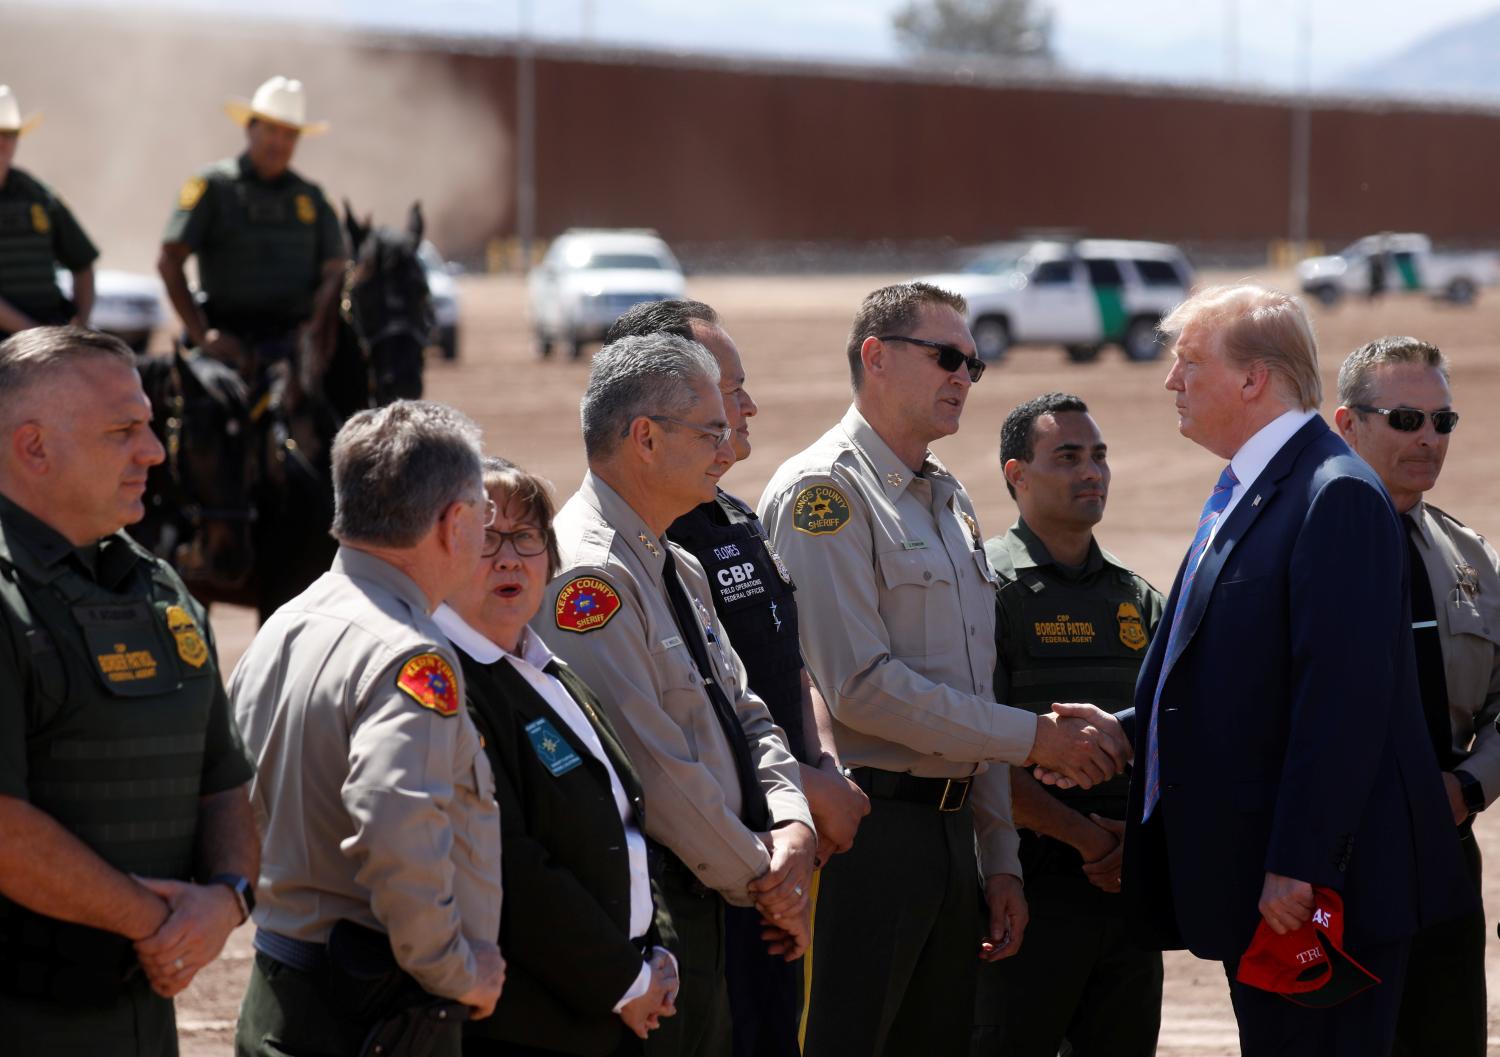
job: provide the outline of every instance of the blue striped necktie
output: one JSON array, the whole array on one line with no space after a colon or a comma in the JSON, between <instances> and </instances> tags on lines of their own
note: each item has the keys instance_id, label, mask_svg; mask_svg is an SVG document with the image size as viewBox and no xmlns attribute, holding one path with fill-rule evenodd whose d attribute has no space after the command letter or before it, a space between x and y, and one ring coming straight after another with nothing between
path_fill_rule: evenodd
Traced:
<instances>
[{"instance_id":1,"label":"blue striped necktie","mask_svg":"<svg viewBox=\"0 0 1500 1057\"><path fill-rule=\"evenodd\" d=\"M1200 563L1206 551L1215 526L1228 503L1238 480L1230 466L1226 466L1202 510L1198 527L1187 554L1183 579L1174 611L1166 649L1162 656L1162 664L1153 699L1153 706L1148 728L1145 781L1146 785L1143 822L1149 818L1160 797L1160 773L1158 733L1161 695L1167 671L1167 663L1179 641L1182 633L1181 619Z\"/></svg>"}]
</instances>

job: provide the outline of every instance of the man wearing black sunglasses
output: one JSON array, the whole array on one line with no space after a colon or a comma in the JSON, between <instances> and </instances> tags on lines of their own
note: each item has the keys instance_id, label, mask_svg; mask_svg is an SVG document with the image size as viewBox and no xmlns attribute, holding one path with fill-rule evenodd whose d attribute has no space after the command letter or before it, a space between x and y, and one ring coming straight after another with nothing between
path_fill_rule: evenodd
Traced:
<instances>
[{"instance_id":1,"label":"man wearing black sunglasses","mask_svg":"<svg viewBox=\"0 0 1500 1057\"><path fill-rule=\"evenodd\" d=\"M1448 362L1436 347L1409 337L1384 337L1352 352L1340 370L1335 422L1344 439L1380 474L1407 532L1411 572L1412 622L1422 703L1477 900L1482 866L1471 820L1500 794L1500 737L1493 724L1500 707L1500 560L1486 540L1455 518L1422 500L1439 478L1458 415L1452 408ZM1463 1057L1481 1057L1486 1051L1485 917L1482 910L1429 927L1414 938L1402 1001L1395 1052L1399 1056L1433 1053Z\"/></svg>"},{"instance_id":2,"label":"man wearing black sunglasses","mask_svg":"<svg viewBox=\"0 0 1500 1057\"><path fill-rule=\"evenodd\" d=\"M760 514L799 589L803 659L829 706L837 748L872 805L850 850L826 863L820 876L804 1053L811 1057L968 1053L978 959L1005 958L1019 949L1026 922L1006 764L1053 761L1087 787L1119 773L1127 753L1112 716L1064 719L998 704L995 697L995 583L971 500L961 484L928 450L933 441L957 432L970 389L981 374L961 297L915 281L876 290L860 305L846 347L855 399L839 424L779 468L761 499ZM983 869L990 922L982 923L976 881Z\"/></svg>"}]
</instances>

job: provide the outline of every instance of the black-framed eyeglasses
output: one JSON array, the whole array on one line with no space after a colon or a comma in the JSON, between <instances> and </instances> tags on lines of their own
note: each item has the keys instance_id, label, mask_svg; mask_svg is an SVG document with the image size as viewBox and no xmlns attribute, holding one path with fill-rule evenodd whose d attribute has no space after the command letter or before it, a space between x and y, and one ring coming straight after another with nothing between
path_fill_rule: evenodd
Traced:
<instances>
[{"instance_id":1,"label":"black-framed eyeglasses","mask_svg":"<svg viewBox=\"0 0 1500 1057\"><path fill-rule=\"evenodd\" d=\"M929 340L899 335L876 336L879 341L899 341L937 351L936 359L940 368L946 372L951 373L966 365L971 382L978 383L986 368L985 362L976 357L970 356L956 346Z\"/></svg>"},{"instance_id":2,"label":"black-framed eyeglasses","mask_svg":"<svg viewBox=\"0 0 1500 1057\"><path fill-rule=\"evenodd\" d=\"M481 556L485 558L496 557L504 547L507 540L511 543L516 554L520 557L538 556L546 552L549 542L547 533L537 528L528 527L508 532L486 528Z\"/></svg>"},{"instance_id":3,"label":"black-framed eyeglasses","mask_svg":"<svg viewBox=\"0 0 1500 1057\"><path fill-rule=\"evenodd\" d=\"M726 424L723 428L709 427L663 415L650 415L644 416L653 421L679 426L696 432L713 440L715 448L728 444L734 429Z\"/></svg>"},{"instance_id":4,"label":"black-framed eyeglasses","mask_svg":"<svg viewBox=\"0 0 1500 1057\"><path fill-rule=\"evenodd\" d=\"M1391 428L1403 432L1414 432L1422 428L1428 412L1412 408L1383 408L1362 404L1357 404L1352 407L1358 411L1383 415ZM1438 434L1450 434L1455 429L1460 417L1458 412L1451 410L1441 410L1430 413L1434 428Z\"/></svg>"}]
</instances>

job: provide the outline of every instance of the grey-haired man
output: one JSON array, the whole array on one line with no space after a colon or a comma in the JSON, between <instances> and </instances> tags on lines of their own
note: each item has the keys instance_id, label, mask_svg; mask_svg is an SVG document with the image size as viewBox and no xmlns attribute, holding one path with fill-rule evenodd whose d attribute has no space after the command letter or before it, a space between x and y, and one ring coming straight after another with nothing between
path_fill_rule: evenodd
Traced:
<instances>
[{"instance_id":1,"label":"grey-haired man","mask_svg":"<svg viewBox=\"0 0 1500 1057\"><path fill-rule=\"evenodd\" d=\"M430 613L473 574L494 509L482 486L478 429L451 407L419 401L402 401L351 417L333 445L337 554L330 570L265 623L236 669L229 686L236 719L259 768L250 796L264 837L253 970L235 1039L238 1057L267 1057L286 1052L358 1053L373 1028L448 1000L468 1007L476 1018L489 1015L499 997L504 967L494 940L500 926L500 848L493 775L464 704L459 662ZM458 1055L460 1016L450 1015L429 1053Z\"/></svg>"}]
</instances>

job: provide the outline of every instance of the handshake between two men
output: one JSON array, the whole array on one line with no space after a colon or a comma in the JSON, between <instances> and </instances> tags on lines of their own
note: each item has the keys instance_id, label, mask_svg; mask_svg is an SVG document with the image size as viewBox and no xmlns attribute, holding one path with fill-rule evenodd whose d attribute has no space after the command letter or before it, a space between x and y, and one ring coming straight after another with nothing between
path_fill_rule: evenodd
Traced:
<instances>
[{"instance_id":1,"label":"handshake between two men","mask_svg":"<svg viewBox=\"0 0 1500 1057\"><path fill-rule=\"evenodd\" d=\"M1121 773L1133 756L1130 743L1116 717L1091 704L1075 703L1056 703L1052 712L1039 716L1033 748L1024 765L1034 767L1034 774L1038 781L1064 789L1077 787L1088 789Z\"/></svg>"}]
</instances>

